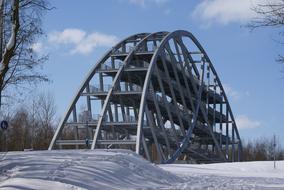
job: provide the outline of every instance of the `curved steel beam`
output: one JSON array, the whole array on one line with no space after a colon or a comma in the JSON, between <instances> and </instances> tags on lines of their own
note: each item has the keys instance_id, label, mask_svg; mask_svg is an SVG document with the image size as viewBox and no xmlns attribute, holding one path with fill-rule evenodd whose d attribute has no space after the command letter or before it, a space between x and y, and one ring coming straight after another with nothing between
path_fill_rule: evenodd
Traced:
<instances>
[{"instance_id":1,"label":"curved steel beam","mask_svg":"<svg viewBox=\"0 0 284 190\"><path fill-rule=\"evenodd\" d=\"M225 102L227 102L228 107L230 115L231 118L234 124L235 125L235 121L233 113L231 108L227 97L223 86L219 77L209 57L206 52L203 48L202 46L196 38L190 33L186 31L183 31L191 35L187 36L191 38L191 39L202 52L204 55L207 61L210 65L210 67L215 76L219 86L220 86L222 92L225 100ZM236 131L237 137L240 139L239 133L237 127L235 126L234 127ZM241 140L240 142L240 147L241 145Z\"/></svg>"},{"instance_id":2,"label":"curved steel beam","mask_svg":"<svg viewBox=\"0 0 284 190\"><path fill-rule=\"evenodd\" d=\"M112 77L111 86L107 93L97 99L100 100L102 105L98 120L91 125L96 127L95 133L93 137L91 149L96 148L100 137L100 132L104 124L109 125L116 125L115 122L121 122L117 119L113 122L112 115L112 98L117 87L120 87L120 82L125 80L132 84L131 73L127 73L127 79L122 78L123 74L132 60L147 60L151 59L147 69L144 68L143 75L135 76L135 84L143 84L141 97L139 97L139 103L133 107L127 104L125 109L128 115L132 117L133 113L138 120L137 125L131 130L131 135L135 135L133 130L136 130L136 140L131 143L136 145L135 150L137 154L140 154L142 143L148 160L156 159L150 156L147 145L151 147L154 143L159 154L159 161L163 163L172 163L182 155L186 155L191 152L191 138L194 128L200 123L204 124L206 133L211 139L201 142L199 138L196 142L201 146L208 144L212 145L212 149L217 159L229 160L224 155L222 148L225 143L222 139L223 135L222 128L222 123L226 123L226 147L228 151L228 141L234 153L235 142L239 144L238 151L241 149L241 142L232 111L223 87L219 78L206 52L194 36L189 32L182 30L178 30L170 33L166 32L147 33L135 34L123 40L105 54L101 60L95 65L81 85L72 101L53 138L49 146L49 150L55 146L63 127L83 125L76 120L76 105L80 96L87 96L88 111L91 106L90 100L89 87L91 81L97 73L105 72L107 75ZM133 49L124 52L122 65L114 71L99 71L100 66L106 62L112 56L112 52L121 48L125 50L128 42L134 45ZM189 39L194 45L201 57L201 61L194 62L191 49L185 42L184 38ZM203 95L204 84L208 90L210 85L214 85L213 109L208 97L208 91L204 97ZM149 42L158 47L146 57L141 56L135 58L135 53L142 51L148 52ZM75 141L69 143L76 146L81 145L84 140L78 140L75 136ZM144 118L151 119L151 124L144 129ZM214 131L215 122L220 123L220 132ZM122 114L125 122L125 114L124 105L120 102ZM104 117L109 112L110 122L105 123ZM219 101L215 103L216 86L218 90ZM68 119L71 114L73 110L73 123L68 123ZM222 107L226 105L226 118L223 117ZM117 104L115 104L114 111L116 119L118 117ZM165 124L166 120L171 122L171 128L167 129ZM62 140L57 144L68 145L68 140ZM163 140L159 143L160 135L164 135L166 146ZM105 134L116 135L114 131L108 132L106 129ZM215 120L215 111L222 114ZM175 115L174 110L181 111L182 115ZM123 145L123 140L120 139L115 143ZM102 87L104 78L100 77L100 83ZM206 71L208 80L203 82L205 75ZM118 134L122 133L121 128L115 132ZM200 69L197 63L202 63L203 67ZM216 110L217 104L220 104L220 110ZM209 111L214 111L213 115L209 115ZM235 135L239 141L233 141ZM227 132L230 126L232 133ZM203 135L196 134L202 139ZM135 112L129 114L130 109ZM148 132L151 128L152 136ZM178 132L176 137L173 132ZM229 140L230 134L233 140ZM214 79L214 84L210 80ZM131 99L132 102L137 99ZM210 77L211 73L214 78ZM129 90L133 90L131 86ZM167 153L163 152L167 149ZM84 93L85 88L87 93ZM182 76L179 75L181 71ZM170 142L166 140L169 138Z\"/></svg>"},{"instance_id":3,"label":"curved steel beam","mask_svg":"<svg viewBox=\"0 0 284 190\"><path fill-rule=\"evenodd\" d=\"M174 32L170 33L169 33L164 37L159 46L155 51L149 65L148 70L146 75L142 93L141 98L139 110L138 123L137 128L136 147L136 153L139 154L140 150L141 133L142 129L145 106L146 94L147 93L150 81L150 78L152 74L153 69L158 57L160 54L162 50L162 48L160 47L164 46L164 45L173 34Z\"/></svg>"},{"instance_id":4,"label":"curved steel beam","mask_svg":"<svg viewBox=\"0 0 284 190\"><path fill-rule=\"evenodd\" d=\"M116 49L126 41L136 36L147 34L145 33L139 33L130 36L122 40L118 43L103 56L92 69L83 81L73 99L71 103L68 107L67 111L65 114L65 115L59 124L59 126L56 130L54 135L49 146L48 150L51 150L54 146L57 139L61 130L62 130L64 123L66 123L66 122L72 111L75 105L81 94L84 90L86 88L86 84L88 84L92 77L93 77L97 70L100 66L103 63L107 60L114 49Z\"/></svg>"},{"instance_id":5,"label":"curved steel beam","mask_svg":"<svg viewBox=\"0 0 284 190\"><path fill-rule=\"evenodd\" d=\"M151 79L151 75L154 67L153 66L157 61L158 56L160 56L162 50L166 49L165 48L166 43L171 39L177 37L189 37L199 49L202 53L203 54L206 61L210 64L210 69L211 67L212 71L216 77L218 84L223 92L224 98L228 105L229 110L232 121L235 123L233 115L229 105L228 100L220 80L207 54L201 45L193 35L189 32L182 30L178 30L171 33L164 37L160 44L158 49L155 52L151 60L148 71L146 75L145 82L143 88L140 104L137 131L136 153L139 154L140 150L141 131L142 131L143 120L145 108L146 98L149 84ZM176 160L181 154L187 145L193 129L192 127L191 129L189 129L179 149L175 151L175 152L171 159L168 160L167 163L170 163ZM225 158L212 131L210 130L213 139L215 144L217 145L217 148L224 160ZM204 117L206 119L205 112L202 107L201 110ZM239 139L239 135L236 127L234 126L236 133ZM209 122L207 120L206 123L210 126ZM199 106L198 105L198 110L195 110L197 113L199 109Z\"/></svg>"},{"instance_id":6,"label":"curved steel beam","mask_svg":"<svg viewBox=\"0 0 284 190\"><path fill-rule=\"evenodd\" d=\"M112 95L114 89L119 81L121 75L124 70L125 66L127 66L131 60L135 52L143 43L147 41L147 39L161 32L157 32L157 33L148 34L147 36L140 40L136 46L132 49L124 60L123 62L124 62L122 66L119 69L114 79L111 87L104 102L104 104L99 118L95 134L93 139L93 143L92 144L91 149L94 149L96 144L99 132L102 125L103 119L106 112L107 107L109 104L111 95Z\"/></svg>"}]
</instances>

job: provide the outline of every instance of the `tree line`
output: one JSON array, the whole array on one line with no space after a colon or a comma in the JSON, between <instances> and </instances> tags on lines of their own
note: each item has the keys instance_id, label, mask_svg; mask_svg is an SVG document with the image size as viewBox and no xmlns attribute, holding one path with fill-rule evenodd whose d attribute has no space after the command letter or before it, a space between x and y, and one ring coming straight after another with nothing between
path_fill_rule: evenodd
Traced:
<instances>
[{"instance_id":1,"label":"tree line","mask_svg":"<svg viewBox=\"0 0 284 190\"><path fill-rule=\"evenodd\" d=\"M0 116L8 121L9 125L8 130L0 130L0 151L22 151L26 149L41 150L47 149L47 148L54 133L54 131L57 125L56 114L56 109L53 96L49 93L40 93L25 105L21 105L14 110L8 114Z\"/></svg>"},{"instance_id":2,"label":"tree line","mask_svg":"<svg viewBox=\"0 0 284 190\"><path fill-rule=\"evenodd\" d=\"M269 161L274 160L274 152L275 154L275 159L278 160L284 160L284 149L283 149L279 140L276 140L274 149L274 138L272 137L270 138L266 137L261 137L253 140L245 141L243 139L243 145L242 160L245 161Z\"/></svg>"},{"instance_id":3,"label":"tree line","mask_svg":"<svg viewBox=\"0 0 284 190\"><path fill-rule=\"evenodd\" d=\"M6 131L0 130L0 152L13 151L22 151L26 149L31 150L45 150L47 149L57 127L59 120L56 116L56 108L53 95L50 93L40 93L27 102L26 105L20 105L14 110L10 112L12 114L2 115L2 117L0 112L0 117L5 118L9 123L9 127ZM274 152L276 160L284 160L284 150L279 140L276 140L276 145L274 150L274 141L273 137L263 137L247 141L242 140L243 144L242 159L244 161L266 161L274 159ZM66 131L62 134L68 139L72 135L72 131Z\"/></svg>"}]
</instances>

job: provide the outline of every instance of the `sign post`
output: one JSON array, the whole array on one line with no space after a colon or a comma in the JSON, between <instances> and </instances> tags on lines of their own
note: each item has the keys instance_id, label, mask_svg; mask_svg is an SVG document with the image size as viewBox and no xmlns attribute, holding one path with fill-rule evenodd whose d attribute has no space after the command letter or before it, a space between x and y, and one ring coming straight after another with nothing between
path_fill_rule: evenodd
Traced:
<instances>
[{"instance_id":1,"label":"sign post","mask_svg":"<svg viewBox=\"0 0 284 190\"><path fill-rule=\"evenodd\" d=\"M274 155L274 169L276 169L276 138L274 133L273 139L273 143Z\"/></svg>"},{"instance_id":2,"label":"sign post","mask_svg":"<svg viewBox=\"0 0 284 190\"><path fill-rule=\"evenodd\" d=\"M7 149L7 138L5 132L8 128L9 126L7 121L6 120L2 120L0 124L0 126L3 131L3 139L4 143L3 144L2 151L5 151L6 153Z\"/></svg>"},{"instance_id":3,"label":"sign post","mask_svg":"<svg viewBox=\"0 0 284 190\"><path fill-rule=\"evenodd\" d=\"M2 130L7 130L8 128L8 122L6 120L2 120L4 121L1 121L0 125Z\"/></svg>"}]
</instances>

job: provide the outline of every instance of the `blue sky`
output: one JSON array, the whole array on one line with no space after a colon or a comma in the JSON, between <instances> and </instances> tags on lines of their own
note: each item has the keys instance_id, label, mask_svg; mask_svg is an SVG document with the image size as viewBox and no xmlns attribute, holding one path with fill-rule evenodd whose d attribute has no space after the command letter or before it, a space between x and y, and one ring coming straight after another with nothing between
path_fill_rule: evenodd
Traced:
<instances>
[{"instance_id":1,"label":"blue sky","mask_svg":"<svg viewBox=\"0 0 284 190\"><path fill-rule=\"evenodd\" d=\"M277 55L282 53L284 47L278 43L279 38L277 29L260 29L251 33L244 25L255 16L250 8L252 3L260 2L262 0L211 0L195 1L181 0L177 1L171 0L115 0L95 1L91 0L77 1L62 0L58 1L52 0L51 4L57 8L44 15L43 26L47 35L34 44L34 49L39 53L49 53L49 60L45 66L44 71L53 82L49 84L42 84L39 90L47 90L54 94L58 112L58 117L62 117L79 86L88 72L110 47L118 41L134 33L164 31L173 31L179 29L191 31L204 47L212 61L225 88L238 125L241 136L245 139L267 136L271 136L275 133L284 145L284 123L283 109L284 105L284 73L280 73L282 66L275 62Z\"/></svg>"}]
</instances>

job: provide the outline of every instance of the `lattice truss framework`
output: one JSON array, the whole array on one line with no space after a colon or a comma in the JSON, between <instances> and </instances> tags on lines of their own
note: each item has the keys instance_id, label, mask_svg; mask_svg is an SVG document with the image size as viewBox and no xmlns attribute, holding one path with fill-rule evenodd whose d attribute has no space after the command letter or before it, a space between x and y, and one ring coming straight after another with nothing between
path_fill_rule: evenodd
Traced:
<instances>
[{"instance_id":1,"label":"lattice truss framework","mask_svg":"<svg viewBox=\"0 0 284 190\"><path fill-rule=\"evenodd\" d=\"M201 163L207 162L240 161L240 157L242 148L241 141L231 108L219 78L207 54L194 36L190 32L180 30L172 32L142 33L131 36L123 40L106 53L103 57L94 67L87 76L72 101L51 142L49 149L59 148L124 149L130 149L143 156L150 161L158 163L173 163L179 160L194 161Z\"/></svg>"}]
</instances>

